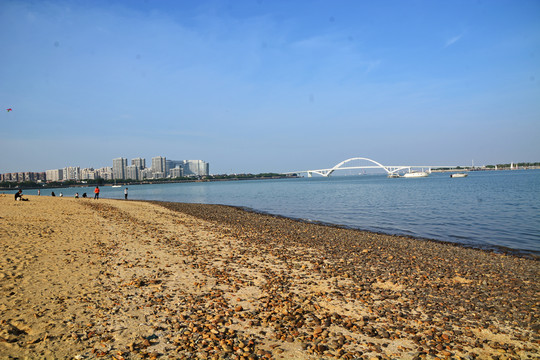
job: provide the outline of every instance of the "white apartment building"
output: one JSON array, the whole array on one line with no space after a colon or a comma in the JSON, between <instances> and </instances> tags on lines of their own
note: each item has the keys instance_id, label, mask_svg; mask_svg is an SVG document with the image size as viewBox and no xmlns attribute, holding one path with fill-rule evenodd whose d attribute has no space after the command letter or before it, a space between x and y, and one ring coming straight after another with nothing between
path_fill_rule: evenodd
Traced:
<instances>
[{"instance_id":1,"label":"white apartment building","mask_svg":"<svg viewBox=\"0 0 540 360\"><path fill-rule=\"evenodd\" d=\"M81 179L80 168L81 167L65 167L63 170L63 180L66 181L71 180L75 181L79 181Z\"/></svg>"},{"instance_id":2,"label":"white apartment building","mask_svg":"<svg viewBox=\"0 0 540 360\"><path fill-rule=\"evenodd\" d=\"M143 158L142 158L138 157L140 158L135 158L131 160L131 165L137 166L141 170L146 168L146 160Z\"/></svg>"},{"instance_id":3,"label":"white apartment building","mask_svg":"<svg viewBox=\"0 0 540 360\"><path fill-rule=\"evenodd\" d=\"M113 159L113 168L112 166L113 172L113 178L116 179L126 179L126 177L127 159L125 158L120 157L120 158Z\"/></svg>"},{"instance_id":4,"label":"white apartment building","mask_svg":"<svg viewBox=\"0 0 540 360\"><path fill-rule=\"evenodd\" d=\"M113 178L113 171L112 167L103 167L101 168L96 170L98 177L107 180L112 180Z\"/></svg>"},{"instance_id":5,"label":"white apartment building","mask_svg":"<svg viewBox=\"0 0 540 360\"><path fill-rule=\"evenodd\" d=\"M80 171L81 180L93 180L98 178L97 171L92 168L85 168Z\"/></svg>"},{"instance_id":6,"label":"white apartment building","mask_svg":"<svg viewBox=\"0 0 540 360\"><path fill-rule=\"evenodd\" d=\"M173 168L169 170L169 175L172 179L173 178L183 177L183 171L182 167L178 166L178 167Z\"/></svg>"},{"instance_id":7,"label":"white apartment building","mask_svg":"<svg viewBox=\"0 0 540 360\"><path fill-rule=\"evenodd\" d=\"M183 160L182 163L183 161L182 169L183 167L184 176L208 176L209 174L209 165L208 163L203 161L204 160Z\"/></svg>"},{"instance_id":8,"label":"white apartment building","mask_svg":"<svg viewBox=\"0 0 540 360\"><path fill-rule=\"evenodd\" d=\"M172 169L179 167L183 169L183 176L205 176L209 175L209 164L201 160L166 160L169 171L169 175Z\"/></svg>"},{"instance_id":9,"label":"white apartment building","mask_svg":"<svg viewBox=\"0 0 540 360\"><path fill-rule=\"evenodd\" d=\"M140 170L140 176L139 180L151 179L153 178L153 174L151 169L147 168L143 168L145 169Z\"/></svg>"},{"instance_id":10,"label":"white apartment building","mask_svg":"<svg viewBox=\"0 0 540 360\"><path fill-rule=\"evenodd\" d=\"M46 170L46 181L63 181L63 169L53 169L51 170Z\"/></svg>"},{"instance_id":11,"label":"white apartment building","mask_svg":"<svg viewBox=\"0 0 540 360\"><path fill-rule=\"evenodd\" d=\"M151 169L153 173L161 173L166 174L167 172L167 161L165 157L158 156L152 158L152 162ZM165 176L160 176L163 177Z\"/></svg>"},{"instance_id":12,"label":"white apartment building","mask_svg":"<svg viewBox=\"0 0 540 360\"><path fill-rule=\"evenodd\" d=\"M130 165L126 167L126 171L125 178L128 179L135 180L139 180L140 178L140 171L141 171L137 165Z\"/></svg>"}]
</instances>

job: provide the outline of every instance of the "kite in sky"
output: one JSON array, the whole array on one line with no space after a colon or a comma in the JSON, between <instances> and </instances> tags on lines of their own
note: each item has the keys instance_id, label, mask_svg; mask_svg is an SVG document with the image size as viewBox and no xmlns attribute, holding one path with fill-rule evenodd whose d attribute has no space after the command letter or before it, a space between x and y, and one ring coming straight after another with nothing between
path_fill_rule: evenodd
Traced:
<instances>
[{"instance_id":1,"label":"kite in sky","mask_svg":"<svg viewBox=\"0 0 540 360\"><path fill-rule=\"evenodd\" d=\"M8 112L12 111L12 108L9 108L5 110Z\"/></svg>"}]
</instances>

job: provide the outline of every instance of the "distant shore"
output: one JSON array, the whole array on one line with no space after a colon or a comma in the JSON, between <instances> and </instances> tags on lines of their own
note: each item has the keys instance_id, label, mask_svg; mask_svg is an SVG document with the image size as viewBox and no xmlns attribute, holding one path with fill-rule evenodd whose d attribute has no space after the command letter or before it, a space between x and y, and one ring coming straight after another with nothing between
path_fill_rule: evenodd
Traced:
<instances>
[{"instance_id":1,"label":"distant shore","mask_svg":"<svg viewBox=\"0 0 540 360\"><path fill-rule=\"evenodd\" d=\"M19 189L25 189L29 190L38 189L48 189L63 188L78 187L111 186L119 185L124 186L147 185L158 184L181 183L206 182L234 181L245 180L262 180L281 179L296 178L299 176L290 175L260 176L255 175L240 177L229 176L225 178L217 177L194 178L190 179L170 180L153 180L137 181L123 180L117 183L111 181L102 183L98 182L82 183L83 182L65 184L59 183L56 185L44 184L40 185L34 184L30 186L27 186L23 183L12 182L13 187L0 186L0 191L16 191Z\"/></svg>"},{"instance_id":2,"label":"distant shore","mask_svg":"<svg viewBox=\"0 0 540 360\"><path fill-rule=\"evenodd\" d=\"M75 187L111 186L117 185L126 186L177 183L208 182L252 180L266 180L277 179L300 178L304 176L290 174L286 175L260 176L247 174L251 176L240 176L228 175L224 178L218 177L213 177L173 180L159 180L131 181L125 181L123 180L118 183L111 182L97 183L70 183L66 184L58 183L57 185L43 184L40 185L36 184L29 186L23 183L11 182L12 187L0 186L0 191L16 191L19 189L24 189L28 190L66 188ZM517 167L512 169L507 167L499 168L471 168L465 167L461 168L441 169L431 169L431 172L437 173L458 172L512 171L536 170L540 169L540 166L528 166L526 167Z\"/></svg>"},{"instance_id":3,"label":"distant shore","mask_svg":"<svg viewBox=\"0 0 540 360\"><path fill-rule=\"evenodd\" d=\"M0 357L111 358L136 359L172 356L177 358L284 359L423 359L448 358L483 359L533 359L540 351L539 286L540 262L522 258L439 243L311 224L249 212L229 206L28 196L28 202L15 202L11 196L0 195L0 319Z\"/></svg>"}]
</instances>

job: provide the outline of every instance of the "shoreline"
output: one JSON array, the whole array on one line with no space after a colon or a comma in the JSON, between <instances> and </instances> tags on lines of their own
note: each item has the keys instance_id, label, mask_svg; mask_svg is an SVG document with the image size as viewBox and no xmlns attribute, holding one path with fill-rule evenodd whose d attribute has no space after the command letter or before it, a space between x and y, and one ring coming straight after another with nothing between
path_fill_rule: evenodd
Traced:
<instances>
[{"instance_id":1,"label":"shoreline","mask_svg":"<svg viewBox=\"0 0 540 360\"><path fill-rule=\"evenodd\" d=\"M277 214L270 213L245 206L241 206L218 204L184 203L185 204L216 206L229 207L256 214L286 219L303 223L325 226L340 229L371 233L383 236L389 236L404 237L423 241L440 243L460 247L515 256L540 261L540 251L528 249L521 249L513 248L501 245L483 244L471 244L439 239L404 234L385 232L379 232L366 229L314 220L310 220ZM130 201L136 201L160 204L170 203L175 204L175 202L164 201L160 200L150 200L130 199ZM13 193L5 194L0 194L0 196L5 195L11 195L15 194L16 190L11 190ZM120 199L100 197L101 199L118 200ZM45 197L50 195L40 195ZM93 186L85 186L90 188ZM142 184L134 184L137 185L144 185ZM92 195L87 198L92 198Z\"/></svg>"},{"instance_id":2,"label":"shoreline","mask_svg":"<svg viewBox=\"0 0 540 360\"><path fill-rule=\"evenodd\" d=\"M379 232L366 229L358 228L351 226L337 224L320 221L310 220L286 216L278 214L274 214L244 206L227 205L219 204L200 204L200 205L217 206L229 207L250 213L289 220L301 223L316 225L338 229L356 231L363 233L370 233L375 235L395 237L409 238L414 240L432 242L469 249L473 249L481 251L490 252L512 256L527 258L527 259L540 261L540 252L528 249L517 249L499 245L485 245L469 244L416 236L403 234ZM133 200L136 201L155 203L188 204L199 205L198 203L179 203L166 201L150 200Z\"/></svg>"},{"instance_id":3,"label":"shoreline","mask_svg":"<svg viewBox=\"0 0 540 360\"><path fill-rule=\"evenodd\" d=\"M540 351L539 285L540 263L534 260L447 244L326 226L250 212L228 206L102 199L98 200L28 196L29 202L14 202L11 196L0 196L0 358L18 357L43 358L105 358L128 359L161 358L271 359L493 359L533 359Z\"/></svg>"},{"instance_id":4,"label":"shoreline","mask_svg":"<svg viewBox=\"0 0 540 360\"><path fill-rule=\"evenodd\" d=\"M117 184L113 182L101 183L78 183L65 186L29 186L5 187L0 187L0 191L16 191L19 189L29 190L46 189L68 188L91 187L100 186L105 187L118 185L123 186L151 185L156 184L190 183L205 182L214 182L252 180L264 180L287 179L299 178L299 176L290 175L274 176L257 176L255 175L251 177L242 177L220 178L205 178L197 179L199 178L174 180L154 180L156 181L147 180L135 181L131 182L123 181ZM13 182L13 184L20 184L16 182Z\"/></svg>"},{"instance_id":5,"label":"shoreline","mask_svg":"<svg viewBox=\"0 0 540 360\"><path fill-rule=\"evenodd\" d=\"M430 199L434 206L427 205L419 192L413 199L421 205L420 212L407 213L408 200L398 196L401 202L393 206L386 203L379 206L367 205L360 199L333 205L344 214L343 219L333 211L322 209L314 202L309 209L302 205L302 200L292 197L291 208L273 200L272 194L267 192L275 185L255 184L265 196L270 196L268 206L252 194L247 199L234 198L243 192L243 185L231 186L238 194L233 194L229 197L219 195L220 184L201 185L162 184L148 187L130 186L130 199L166 201L200 202L238 206L254 212L279 214L296 220L354 229L389 235L409 236L428 241L456 243L461 246L511 254L533 258L540 258L540 249L538 245L538 231L535 221L527 220L535 215L533 198L529 197L527 201L512 201L511 213L506 212L504 199L496 199L483 192L483 197L467 196L458 202L442 199L441 201ZM101 197L123 199L125 195L118 189L103 187ZM435 185L425 185L432 196L442 196L440 173L434 179ZM301 183L292 181L288 187L288 182L275 181L282 194L294 188ZM199 198L190 194L188 190L199 186L207 190L211 196ZM67 188L61 191L67 196L74 196L76 191L89 193L92 197L92 187L86 188ZM537 174L531 173L525 176L532 190ZM462 188L463 182L444 182L443 186ZM499 209L496 213L490 214L495 210L485 204L486 198ZM49 196L52 189L40 191L42 196ZM528 194L519 189L519 196L512 196L512 200ZM509 177L511 183L522 178L520 174L517 178ZM491 178L483 176L479 181L483 182ZM504 176L499 176L497 181L506 181ZM330 189L340 189L344 185L340 184ZM389 191L396 191L394 186L389 184ZM30 190L27 194L37 194L37 190ZM377 183L382 179L373 180L368 184ZM409 186L397 184L398 187ZM413 189L417 187L413 182ZM53 190L58 194L59 190Z\"/></svg>"}]
</instances>

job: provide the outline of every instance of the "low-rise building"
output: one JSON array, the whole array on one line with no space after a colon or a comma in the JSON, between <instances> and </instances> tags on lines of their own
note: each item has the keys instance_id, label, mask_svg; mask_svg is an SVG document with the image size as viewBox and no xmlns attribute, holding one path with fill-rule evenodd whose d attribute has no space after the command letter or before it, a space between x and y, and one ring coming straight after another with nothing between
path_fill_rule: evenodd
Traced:
<instances>
[{"instance_id":1,"label":"low-rise building","mask_svg":"<svg viewBox=\"0 0 540 360\"><path fill-rule=\"evenodd\" d=\"M113 171L112 167L103 167L99 169L97 169L97 171L98 177L105 180L112 180L113 178Z\"/></svg>"},{"instance_id":2,"label":"low-rise building","mask_svg":"<svg viewBox=\"0 0 540 360\"><path fill-rule=\"evenodd\" d=\"M182 167L178 166L169 170L169 176L172 178L176 178L183 177L183 171Z\"/></svg>"}]
</instances>

